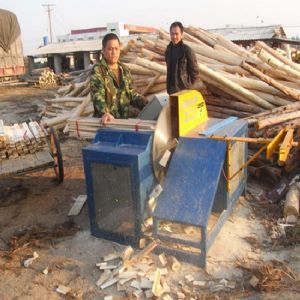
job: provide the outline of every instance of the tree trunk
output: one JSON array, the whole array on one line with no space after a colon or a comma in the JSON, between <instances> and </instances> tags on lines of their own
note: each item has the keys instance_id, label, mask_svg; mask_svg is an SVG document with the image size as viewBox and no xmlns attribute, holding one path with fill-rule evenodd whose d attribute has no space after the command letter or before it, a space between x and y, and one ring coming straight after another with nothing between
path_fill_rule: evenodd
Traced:
<instances>
[{"instance_id":1,"label":"tree trunk","mask_svg":"<svg viewBox=\"0 0 300 300\"><path fill-rule=\"evenodd\" d=\"M136 63L137 64L144 67L149 68L149 69L166 75L167 74L167 70L166 66L164 66L155 62L149 61L149 60L137 57L135 61Z\"/></svg>"},{"instance_id":2,"label":"tree trunk","mask_svg":"<svg viewBox=\"0 0 300 300\"><path fill-rule=\"evenodd\" d=\"M300 111L296 111L296 112L287 113L279 115L278 115L261 120L260 120L256 123L256 127L257 129L261 129L265 127L277 124L288 121L294 119L300 118Z\"/></svg>"},{"instance_id":3,"label":"tree trunk","mask_svg":"<svg viewBox=\"0 0 300 300\"><path fill-rule=\"evenodd\" d=\"M262 48L269 53L284 63L290 66L296 70L300 72L300 65L297 64L291 61L283 56L278 52L265 44L264 42L258 41L257 41L255 45L255 48L259 49L263 49Z\"/></svg>"},{"instance_id":4,"label":"tree trunk","mask_svg":"<svg viewBox=\"0 0 300 300\"><path fill-rule=\"evenodd\" d=\"M268 52L263 49L262 48L258 54L258 55L263 61L267 63L275 69L278 69L286 73L290 76L300 79L300 72L297 71L288 65L282 62L268 53Z\"/></svg>"},{"instance_id":5,"label":"tree trunk","mask_svg":"<svg viewBox=\"0 0 300 300\"><path fill-rule=\"evenodd\" d=\"M243 112L227 108L213 105L208 104L207 107L208 111L212 111L227 114L225 115L236 116L239 118L244 118L250 115L250 113Z\"/></svg>"},{"instance_id":6,"label":"tree trunk","mask_svg":"<svg viewBox=\"0 0 300 300\"><path fill-rule=\"evenodd\" d=\"M144 67L131 63L124 63L125 66L129 69L132 74L145 75L151 76L155 75L155 72Z\"/></svg>"},{"instance_id":7,"label":"tree trunk","mask_svg":"<svg viewBox=\"0 0 300 300\"><path fill-rule=\"evenodd\" d=\"M205 82L207 82L218 87L223 90L225 86L225 92L226 92L246 103L250 104L254 103L259 106L264 108L269 109L273 108L273 105L264 100L235 83L226 78L218 73L211 70L203 65L198 63L198 64L200 71L200 78Z\"/></svg>"},{"instance_id":8,"label":"tree trunk","mask_svg":"<svg viewBox=\"0 0 300 300\"><path fill-rule=\"evenodd\" d=\"M275 88L260 80L252 78L246 77L242 77L230 74L226 72L221 72L222 75L229 79L245 88L252 90L255 90L269 94L282 97L283 96L285 96L285 94Z\"/></svg>"},{"instance_id":9,"label":"tree trunk","mask_svg":"<svg viewBox=\"0 0 300 300\"><path fill-rule=\"evenodd\" d=\"M263 99L269 102L270 103L274 104L276 106L281 106L290 104L291 103L295 101L290 101L286 99L276 96L272 95L259 91L248 89L252 92Z\"/></svg>"},{"instance_id":10,"label":"tree trunk","mask_svg":"<svg viewBox=\"0 0 300 300\"><path fill-rule=\"evenodd\" d=\"M243 61L242 65L245 69L253 74L262 80L280 90L287 95L293 98L293 99L300 100L300 94L299 92L287 87L286 87L270 77L264 74L255 68L248 64L244 62Z\"/></svg>"},{"instance_id":11,"label":"tree trunk","mask_svg":"<svg viewBox=\"0 0 300 300\"><path fill-rule=\"evenodd\" d=\"M256 113L264 111L261 108L247 104L230 99L213 97L214 96L207 96L205 97L205 101L207 104L211 104L226 107L232 109L233 109L244 112L253 113L251 114Z\"/></svg>"}]
</instances>

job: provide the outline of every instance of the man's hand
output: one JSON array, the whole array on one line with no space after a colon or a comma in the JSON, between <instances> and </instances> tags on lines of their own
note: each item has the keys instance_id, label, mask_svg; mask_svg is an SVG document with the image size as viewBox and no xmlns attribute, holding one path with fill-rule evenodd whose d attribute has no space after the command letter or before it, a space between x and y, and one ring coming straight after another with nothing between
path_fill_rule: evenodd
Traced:
<instances>
[{"instance_id":1,"label":"man's hand","mask_svg":"<svg viewBox=\"0 0 300 300\"><path fill-rule=\"evenodd\" d=\"M101 121L104 125L108 122L112 121L114 118L110 113L106 113L102 116Z\"/></svg>"}]
</instances>

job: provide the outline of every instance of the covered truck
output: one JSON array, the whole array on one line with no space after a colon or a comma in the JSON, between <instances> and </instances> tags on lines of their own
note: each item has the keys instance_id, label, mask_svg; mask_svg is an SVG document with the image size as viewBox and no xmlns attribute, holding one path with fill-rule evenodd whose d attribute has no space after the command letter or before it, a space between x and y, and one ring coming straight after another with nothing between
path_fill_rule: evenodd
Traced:
<instances>
[{"instance_id":1,"label":"covered truck","mask_svg":"<svg viewBox=\"0 0 300 300\"><path fill-rule=\"evenodd\" d=\"M11 12L6 10L0 9L0 82L2 77L9 77L24 74L25 70L21 37L21 33L19 24L16 15Z\"/></svg>"}]
</instances>

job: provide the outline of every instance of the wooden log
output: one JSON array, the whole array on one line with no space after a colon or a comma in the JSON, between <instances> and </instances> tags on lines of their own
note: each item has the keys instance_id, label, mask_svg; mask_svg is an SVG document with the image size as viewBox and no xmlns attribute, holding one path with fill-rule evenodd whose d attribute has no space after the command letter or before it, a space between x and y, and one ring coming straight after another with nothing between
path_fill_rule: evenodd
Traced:
<instances>
[{"instance_id":1,"label":"wooden log","mask_svg":"<svg viewBox=\"0 0 300 300\"><path fill-rule=\"evenodd\" d=\"M67 96L74 97L80 94L87 86L88 84L89 86L89 79L85 81L80 83L75 83L74 88L68 95L67 93Z\"/></svg>"},{"instance_id":2,"label":"wooden log","mask_svg":"<svg viewBox=\"0 0 300 300\"><path fill-rule=\"evenodd\" d=\"M121 56L128 53L130 50L135 44L135 40L131 40L133 39L129 40L125 45L122 45L121 54Z\"/></svg>"},{"instance_id":3,"label":"wooden log","mask_svg":"<svg viewBox=\"0 0 300 300\"><path fill-rule=\"evenodd\" d=\"M287 174L291 174L293 172L297 169L299 168L300 160L300 149L298 148L293 148L290 153L287 160L286 161L284 166L284 170Z\"/></svg>"},{"instance_id":4,"label":"wooden log","mask_svg":"<svg viewBox=\"0 0 300 300\"><path fill-rule=\"evenodd\" d=\"M135 63L139 65L147 68L156 72L161 73L166 75L167 73L167 71L166 66L164 66L155 62L150 61L142 58L137 57L135 61Z\"/></svg>"},{"instance_id":5,"label":"wooden log","mask_svg":"<svg viewBox=\"0 0 300 300\"><path fill-rule=\"evenodd\" d=\"M199 29L192 26L188 26L190 27L185 28L185 31L192 35L201 41L209 46L213 47L216 43L216 41L213 37L213 36L208 33L209 32L203 30L199 30Z\"/></svg>"},{"instance_id":6,"label":"wooden log","mask_svg":"<svg viewBox=\"0 0 300 300\"><path fill-rule=\"evenodd\" d=\"M149 90L153 87L159 78L161 74L159 72L148 84L142 92L141 94L143 95L147 94Z\"/></svg>"},{"instance_id":7,"label":"wooden log","mask_svg":"<svg viewBox=\"0 0 300 300\"><path fill-rule=\"evenodd\" d=\"M76 102L78 104L85 100L87 98L85 97L62 97L58 98L50 99L45 99L46 102L51 103L61 103L72 102Z\"/></svg>"},{"instance_id":8,"label":"wooden log","mask_svg":"<svg viewBox=\"0 0 300 300\"><path fill-rule=\"evenodd\" d=\"M263 49L261 49L258 54L258 58L259 56L263 61L267 63L271 66L276 69L278 69L286 73L290 76L300 79L300 71L298 71L294 69L293 68L277 59L273 56Z\"/></svg>"},{"instance_id":9,"label":"wooden log","mask_svg":"<svg viewBox=\"0 0 300 300\"><path fill-rule=\"evenodd\" d=\"M251 162L251 166L254 166L267 176L271 178L274 182L278 182L280 180L282 173L282 168L272 167L268 161L266 161L259 157L260 158L257 158L253 161ZM252 157L254 153L252 155L252 152L249 156L250 159Z\"/></svg>"},{"instance_id":10,"label":"wooden log","mask_svg":"<svg viewBox=\"0 0 300 300\"><path fill-rule=\"evenodd\" d=\"M285 218L287 219L288 218L292 220L290 223L296 223L299 215L299 192L298 188L294 185L292 185L286 195L286 197L284 205L284 209L283 213ZM294 218L290 218L293 216L294 216Z\"/></svg>"},{"instance_id":11,"label":"wooden log","mask_svg":"<svg viewBox=\"0 0 300 300\"><path fill-rule=\"evenodd\" d=\"M261 41L257 41L255 45L255 48L258 49L263 49L281 61L287 65L288 65L296 70L300 72L300 68L299 64L297 64L293 62L286 58L278 52L265 44L265 43Z\"/></svg>"},{"instance_id":12,"label":"wooden log","mask_svg":"<svg viewBox=\"0 0 300 300\"><path fill-rule=\"evenodd\" d=\"M219 106L227 107L228 108L237 110L250 113L256 113L264 111L262 108L247 104L246 104L242 102L235 101L231 99L227 99L223 97L221 98L219 98L211 96L206 96L205 98L205 102L209 104L215 104Z\"/></svg>"},{"instance_id":13,"label":"wooden log","mask_svg":"<svg viewBox=\"0 0 300 300\"><path fill-rule=\"evenodd\" d=\"M87 87L83 89L83 91L77 96L82 97L87 96L90 92L90 85L87 85L89 86L85 86Z\"/></svg>"},{"instance_id":14,"label":"wooden log","mask_svg":"<svg viewBox=\"0 0 300 300\"><path fill-rule=\"evenodd\" d=\"M300 126L300 118L296 119L293 119L293 120L281 123L278 125L267 128L265 128L264 133L265 136L268 137L275 137L279 131L283 128L289 129L292 128L299 128Z\"/></svg>"},{"instance_id":15,"label":"wooden log","mask_svg":"<svg viewBox=\"0 0 300 300\"><path fill-rule=\"evenodd\" d=\"M166 84L164 83L159 83L161 84L157 84L153 86L149 89L147 93L151 94L153 93L157 93L161 92L166 91Z\"/></svg>"},{"instance_id":16,"label":"wooden log","mask_svg":"<svg viewBox=\"0 0 300 300\"><path fill-rule=\"evenodd\" d=\"M214 59L207 57L198 53L195 53L197 61L198 62L207 64L218 65L215 67L219 66L222 66L222 64L218 61Z\"/></svg>"},{"instance_id":17,"label":"wooden log","mask_svg":"<svg viewBox=\"0 0 300 300\"><path fill-rule=\"evenodd\" d=\"M269 66L270 68L266 70L266 68L262 68L261 71L268 76L269 76L278 81L278 82L283 81L293 83L298 87L295 89L299 89L300 83L299 79L288 75L284 72L280 70L276 69L273 68ZM289 88L289 85L288 86Z\"/></svg>"},{"instance_id":18,"label":"wooden log","mask_svg":"<svg viewBox=\"0 0 300 300\"><path fill-rule=\"evenodd\" d=\"M254 103L259 106L268 109L273 108L273 105L252 93L216 72L213 71L203 65L198 63L198 64L200 71L200 79L213 85L216 85L217 82L219 84L216 86L223 90L225 86L225 92L229 93L243 102L250 104Z\"/></svg>"},{"instance_id":19,"label":"wooden log","mask_svg":"<svg viewBox=\"0 0 300 300\"><path fill-rule=\"evenodd\" d=\"M227 78L240 85L245 88L252 90L256 90L269 94L282 97L283 96L285 96L285 94L275 88L260 80L257 80L255 76L255 78L246 77L244 76L242 77L230 74L227 72L221 71L221 74Z\"/></svg>"},{"instance_id":20,"label":"wooden log","mask_svg":"<svg viewBox=\"0 0 300 300\"><path fill-rule=\"evenodd\" d=\"M165 46L164 48L160 47L157 47L156 42L149 39L143 36L140 37L140 38L142 42L144 42L146 48L154 52L156 52L162 55L164 55L165 50Z\"/></svg>"},{"instance_id":21,"label":"wooden log","mask_svg":"<svg viewBox=\"0 0 300 300\"><path fill-rule=\"evenodd\" d=\"M218 65L214 64L210 64L210 65L206 67L208 67L213 70L218 71L223 71L232 74L236 75L237 74L248 77L251 76L251 73L250 73L241 67L239 66L231 66L224 64L220 64Z\"/></svg>"},{"instance_id":22,"label":"wooden log","mask_svg":"<svg viewBox=\"0 0 300 300\"><path fill-rule=\"evenodd\" d=\"M300 100L300 92L294 90L290 88L286 87L270 77L264 74L255 68L248 64L244 62L242 63L242 67L256 76L265 82L280 90L285 94L291 97L296 100Z\"/></svg>"},{"instance_id":23,"label":"wooden log","mask_svg":"<svg viewBox=\"0 0 300 300\"><path fill-rule=\"evenodd\" d=\"M189 34L187 30L185 28L184 31L184 36L183 34L184 40L188 41L201 45L205 44L200 40L194 37L193 35Z\"/></svg>"},{"instance_id":24,"label":"wooden log","mask_svg":"<svg viewBox=\"0 0 300 300\"><path fill-rule=\"evenodd\" d=\"M66 123L69 118L71 118L73 111L61 115L59 115L54 118L50 119L43 119L42 122L41 122L44 127L51 127L56 126L57 129L64 128ZM91 114L94 110L92 106L87 106L82 115L87 115ZM76 108L75 109L76 111Z\"/></svg>"},{"instance_id":25,"label":"wooden log","mask_svg":"<svg viewBox=\"0 0 300 300\"><path fill-rule=\"evenodd\" d=\"M295 111L297 112L292 112L274 116L260 120L256 123L255 127L258 129L261 129L272 125L277 124L288 121L294 119L300 118L300 111Z\"/></svg>"},{"instance_id":26,"label":"wooden log","mask_svg":"<svg viewBox=\"0 0 300 300\"><path fill-rule=\"evenodd\" d=\"M263 99L276 106L282 106L287 105L295 101L295 100L290 101L284 98L266 93L260 91L248 89L252 92Z\"/></svg>"},{"instance_id":27,"label":"wooden log","mask_svg":"<svg viewBox=\"0 0 300 300\"><path fill-rule=\"evenodd\" d=\"M287 80L283 80L277 79L278 82L288 87L292 88L296 90L300 90L300 84L298 83L288 81L288 78L284 78Z\"/></svg>"},{"instance_id":28,"label":"wooden log","mask_svg":"<svg viewBox=\"0 0 300 300\"><path fill-rule=\"evenodd\" d=\"M242 118L246 117L250 115L250 113L248 113L227 108L214 105L209 105L208 103L207 107L208 111L213 111L215 112L224 113L230 116L236 116L240 118Z\"/></svg>"},{"instance_id":29,"label":"wooden log","mask_svg":"<svg viewBox=\"0 0 300 300\"><path fill-rule=\"evenodd\" d=\"M186 44L192 48L195 52L202 55L219 61L226 64L236 66L240 66L243 60L242 58L241 58L236 55L232 54L222 51L218 51L205 45L198 45L194 43L187 41L185 41Z\"/></svg>"},{"instance_id":30,"label":"wooden log","mask_svg":"<svg viewBox=\"0 0 300 300\"><path fill-rule=\"evenodd\" d=\"M265 118L272 115L285 113L294 111L300 109L300 104L299 102L295 102L295 103L288 104L288 105L276 108L251 116L251 119L258 120Z\"/></svg>"},{"instance_id":31,"label":"wooden log","mask_svg":"<svg viewBox=\"0 0 300 300\"><path fill-rule=\"evenodd\" d=\"M208 116L210 117L222 119L227 119L225 118L231 117L229 115L222 113L212 111L208 111Z\"/></svg>"},{"instance_id":32,"label":"wooden log","mask_svg":"<svg viewBox=\"0 0 300 300\"><path fill-rule=\"evenodd\" d=\"M154 78L155 77L150 77L148 76L145 78L134 79L133 84L135 86L145 86L149 84ZM166 83L166 75L161 75L161 73L158 79L157 79L155 83L157 84L160 83Z\"/></svg>"},{"instance_id":33,"label":"wooden log","mask_svg":"<svg viewBox=\"0 0 300 300\"><path fill-rule=\"evenodd\" d=\"M164 56L153 51L145 48L142 48L141 51L142 55L146 58L150 60L154 60L163 61L165 60Z\"/></svg>"},{"instance_id":34,"label":"wooden log","mask_svg":"<svg viewBox=\"0 0 300 300\"><path fill-rule=\"evenodd\" d=\"M82 103L75 108L71 113L71 118L75 118L81 116L83 112L86 108L91 102L91 95L89 94L82 102ZM68 125L66 125L63 131L66 134L68 131Z\"/></svg>"},{"instance_id":35,"label":"wooden log","mask_svg":"<svg viewBox=\"0 0 300 300\"><path fill-rule=\"evenodd\" d=\"M244 58L246 62L256 64L261 64L261 61L255 57L252 53L248 51L244 48L237 45L228 39L224 37L221 35L217 35L216 38L216 43L228 49L234 53Z\"/></svg>"},{"instance_id":36,"label":"wooden log","mask_svg":"<svg viewBox=\"0 0 300 300\"><path fill-rule=\"evenodd\" d=\"M57 93L61 95L65 95L71 92L71 91L74 87L71 83L70 85L64 86L58 89Z\"/></svg>"}]
</instances>

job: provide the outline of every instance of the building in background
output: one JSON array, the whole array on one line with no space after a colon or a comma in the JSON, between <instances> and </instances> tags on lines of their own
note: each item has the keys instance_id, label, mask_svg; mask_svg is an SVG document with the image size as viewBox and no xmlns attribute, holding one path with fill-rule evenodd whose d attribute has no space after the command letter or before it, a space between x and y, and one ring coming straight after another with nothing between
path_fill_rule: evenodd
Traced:
<instances>
[{"instance_id":1,"label":"building in background","mask_svg":"<svg viewBox=\"0 0 300 300\"><path fill-rule=\"evenodd\" d=\"M54 70L55 73L68 72L68 71L86 69L99 57L102 46L102 39L104 35L111 32L118 35L122 43L126 43L131 39L136 39L141 34L152 34L156 32L156 28L135 25L125 24L122 22L116 22L112 23L107 23L107 27L99 27L93 28L72 30L69 34L57 36L57 43L47 44L39 48L30 55L28 56L30 68L32 70L34 63L34 58L47 57L47 66Z\"/></svg>"},{"instance_id":2,"label":"building in background","mask_svg":"<svg viewBox=\"0 0 300 300\"><path fill-rule=\"evenodd\" d=\"M293 44L297 45L299 42L292 39L288 39L285 31L283 25L272 25L268 26L262 26L246 27L242 26L238 27L227 26L226 28L222 28L210 29L207 31L217 34L221 35L237 44L242 46L246 48L250 48L254 46L256 41L263 41L272 47L277 48L284 47L285 44Z\"/></svg>"}]
</instances>

